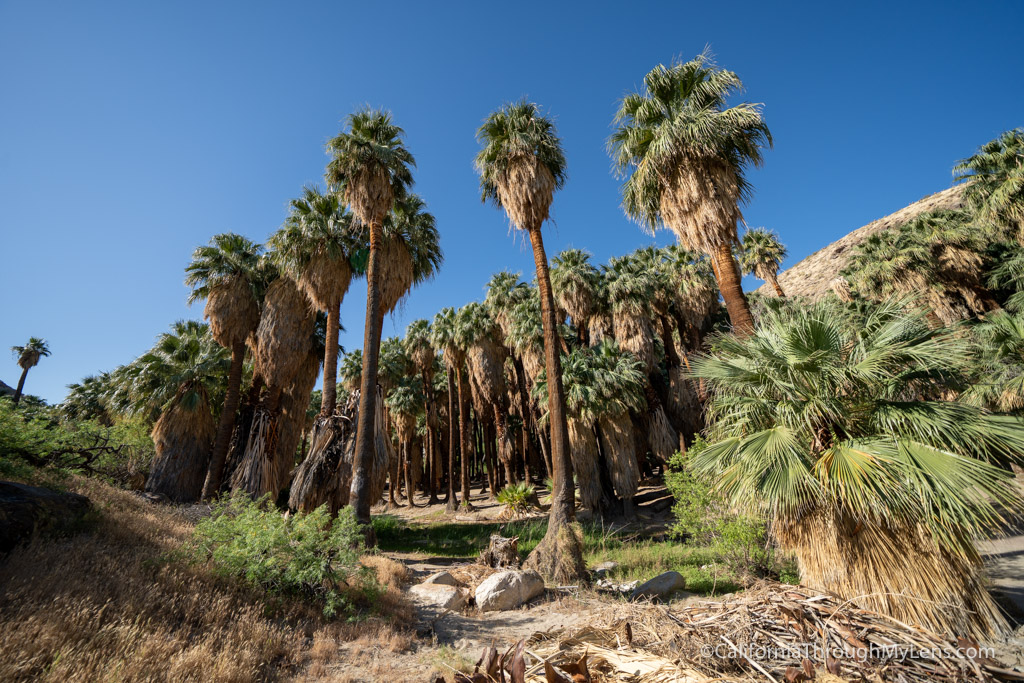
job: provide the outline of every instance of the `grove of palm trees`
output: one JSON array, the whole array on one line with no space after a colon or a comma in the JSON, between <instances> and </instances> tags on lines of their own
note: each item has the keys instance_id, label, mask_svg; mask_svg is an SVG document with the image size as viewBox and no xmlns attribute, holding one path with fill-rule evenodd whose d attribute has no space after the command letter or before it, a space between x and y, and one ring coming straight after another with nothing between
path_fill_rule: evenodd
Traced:
<instances>
[{"instance_id":1,"label":"grove of palm trees","mask_svg":"<svg viewBox=\"0 0 1024 683\"><path fill-rule=\"evenodd\" d=\"M591 657L554 667L540 655L542 640L490 630L496 652L472 678L437 665L430 680L822 680L1024 680L1012 664L962 656L927 667L822 658L697 657L687 641L736 601L774 590L777 620L749 611L750 647L780 623L813 642L810 604L828 598L847 645L869 647L868 623L958 644L1008 643L1022 616L988 578L983 544L1016 534L1024 503L1024 131L1014 128L950 161L956 207L924 212L861 240L844 254L845 264L815 297L786 291L787 227L748 227L743 213L757 192L752 175L785 140L772 136L766 105L739 100L744 83L707 52L655 66L609 110L610 134L589 144L605 148L622 211L638 228L635 249L600 260L583 244L557 251L546 246L574 164L555 113L526 98L497 102L475 131L478 198L507 221L508 233L479 230L476 240L520 242L533 258L533 269L500 268L486 281L464 282L466 297L408 321L402 334L385 336L385 321L445 269L445 223L431 212L429 192L417 193L416 139L387 108L357 108L326 143L322 183L296 187L284 220L264 241L231 232L214 233L182 266L189 304L203 304L202 319L174 321L139 357L70 385L66 400L52 408L22 399L33 388L29 371L52 351L39 337L11 349L21 373L13 399L1 399L0 476L81 491L136 525L148 514L170 515L160 561L122 560L161 587L197 585L250 631L175 611L199 631L224 629L203 647L212 652L280 641L276 655L260 650L252 667L226 660L201 674L180 667L166 680L328 679L345 668L314 670L315 653L286 667L289 629L334 646L371 624L381 658L444 642L443 617L483 610L482 579L504 569L540 579L547 592L544 628ZM0 663L0 679L51 679L50 665L75 680L164 680L157 674L97 664L79 677L30 636L15 588L28 563L15 554L0 574L0 611L20 615L21 626L4 619L17 656ZM724 600L721 612L677 614L648 652L691 677L638 666L628 679L607 653L633 645L656 610L678 609L687 595L641 591L646 580L685 567L686 591ZM446 573L457 596L415 633L425 607L407 586L421 569ZM558 619L575 612L608 616L619 645L570 640ZM493 535L519 542L509 567L473 564ZM241 603L251 594L267 597L275 625ZM342 333L362 320L363 344L343 348ZM355 318L345 319L355 282L366 287ZM456 560L487 569L468 580ZM643 237L665 230L673 242L660 246ZM178 667L184 651L168 646L164 656Z\"/></svg>"}]
</instances>

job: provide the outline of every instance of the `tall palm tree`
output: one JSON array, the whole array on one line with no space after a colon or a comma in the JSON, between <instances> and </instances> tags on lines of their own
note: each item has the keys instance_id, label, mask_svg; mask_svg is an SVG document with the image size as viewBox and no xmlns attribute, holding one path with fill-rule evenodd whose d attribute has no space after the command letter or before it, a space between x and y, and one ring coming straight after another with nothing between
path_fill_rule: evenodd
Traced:
<instances>
[{"instance_id":1,"label":"tall palm tree","mask_svg":"<svg viewBox=\"0 0 1024 683\"><path fill-rule=\"evenodd\" d=\"M476 134L483 147L474 161L481 178L482 199L503 208L514 226L529 234L534 256L541 304L547 374L549 378L549 407L554 475L554 488L546 535L527 560L529 564L560 583L574 581L584 576L581 541L570 525L574 518L574 495L561 365L557 340L558 329L547 258L544 249L541 228L549 213L555 190L560 189L566 180L566 160L553 122L542 114L536 105L525 100L506 105L489 115Z\"/></svg>"},{"instance_id":2,"label":"tall palm tree","mask_svg":"<svg viewBox=\"0 0 1024 683\"><path fill-rule=\"evenodd\" d=\"M986 637L1005 628L1005 621L981 581L982 564L973 539L996 530L1003 521L1000 510L1017 510L1024 500L1008 469L1009 463L1024 464L1024 421L937 398L956 385L967 354L966 342L954 330L930 330L919 313L908 312L899 302L884 302L865 315L843 317L827 305L766 313L755 335L744 339L724 336L717 340L710 355L694 363L694 372L713 386L708 434L711 445L691 459L696 472L711 475L734 506L765 510L773 517L772 530L783 548L796 553L803 582L908 623L920 623L936 631Z\"/></svg>"},{"instance_id":3,"label":"tall palm tree","mask_svg":"<svg viewBox=\"0 0 1024 683\"><path fill-rule=\"evenodd\" d=\"M12 352L22 370L13 399L13 406L17 407L22 395L28 372L31 368L36 366L41 358L50 356L50 351L45 340L40 338L31 337L25 345L11 347Z\"/></svg>"},{"instance_id":4,"label":"tall palm tree","mask_svg":"<svg viewBox=\"0 0 1024 683\"><path fill-rule=\"evenodd\" d=\"M1024 129L1019 128L1005 132L995 139L983 145L975 155L960 161L954 166L955 182L967 183L963 193L968 204L982 220L996 225L1008 237L1024 245Z\"/></svg>"},{"instance_id":5,"label":"tall palm tree","mask_svg":"<svg viewBox=\"0 0 1024 683\"><path fill-rule=\"evenodd\" d=\"M395 200L404 197L413 181L411 169L416 163L404 143L404 131L393 123L390 113L365 108L347 117L347 128L328 143L328 150L332 157L327 169L328 182L342 197L356 218L369 229L370 238L367 271L367 306L364 335L362 380L352 490L353 505L357 521L365 526L368 542L374 541L370 518L370 480L374 457L377 370L381 332L381 295L380 258L384 240L384 221L393 208Z\"/></svg>"},{"instance_id":6,"label":"tall palm tree","mask_svg":"<svg viewBox=\"0 0 1024 683\"><path fill-rule=\"evenodd\" d=\"M554 296L559 307L567 312L583 343L588 344L588 326L590 318L595 312L597 292L600 285L600 273L596 267L590 263L591 254L579 249L567 249L552 258L551 279Z\"/></svg>"},{"instance_id":7,"label":"tall palm tree","mask_svg":"<svg viewBox=\"0 0 1024 683\"><path fill-rule=\"evenodd\" d=\"M210 499L220 490L225 462L236 421L246 350L246 342L259 323L263 281L260 256L263 250L262 246L240 235L233 233L221 233L211 238L210 243L195 249L190 263L186 268L185 284L190 287L189 304L205 298L204 318L208 320L213 338L231 353L231 364L226 391L203 491L203 499Z\"/></svg>"},{"instance_id":8,"label":"tall palm tree","mask_svg":"<svg viewBox=\"0 0 1024 683\"><path fill-rule=\"evenodd\" d=\"M352 216L344 207L335 193L324 194L317 187L305 187L301 197L292 201L290 214L283 227L270 238L269 245L282 270L292 276L316 307L327 315L323 392L320 415L324 418L333 417L337 406L337 374L338 342L340 327L340 306L351 282L353 274L349 260L356 243L352 233Z\"/></svg>"},{"instance_id":9,"label":"tall palm tree","mask_svg":"<svg viewBox=\"0 0 1024 683\"><path fill-rule=\"evenodd\" d=\"M740 264L744 274L753 274L757 277L769 283L778 297L786 297L778 281L778 271L787 254L785 246L779 241L778 236L773 232L762 228L748 229L743 236L739 252Z\"/></svg>"},{"instance_id":10,"label":"tall palm tree","mask_svg":"<svg viewBox=\"0 0 1024 683\"><path fill-rule=\"evenodd\" d=\"M230 361L226 349L214 341L208 325L195 321L180 321L172 325L171 331L161 335L152 349L134 361L119 374L125 381L129 412L156 417L152 432L155 454L146 485L148 491L163 494L177 502L192 502L200 497L206 477L215 433L214 406L223 398Z\"/></svg>"},{"instance_id":11,"label":"tall palm tree","mask_svg":"<svg viewBox=\"0 0 1024 683\"><path fill-rule=\"evenodd\" d=\"M457 448L463 454L461 475L463 502L469 506L469 497L468 469L464 448L468 436L462 420L466 417L461 382L456 386L456 374L460 372L465 360L463 351L458 342L456 335L456 311L451 307L445 307L436 314L433 320L430 336L433 347L442 352L447 374L449 430L449 471L446 509L450 512L457 510L458 502L455 491L455 456ZM457 412L460 422L457 439L455 417Z\"/></svg>"},{"instance_id":12,"label":"tall palm tree","mask_svg":"<svg viewBox=\"0 0 1024 683\"><path fill-rule=\"evenodd\" d=\"M746 167L761 165L763 148L772 144L770 133L763 120L760 105L743 103L727 108L726 99L743 87L736 73L716 67L707 51L688 62L657 66L644 77L645 93L633 93L623 98L614 120L619 129L610 137L609 148L619 175L627 178L623 186L623 207L627 215L651 233L664 224L673 231L682 246L711 256L715 274L735 332L746 335L753 331L753 319L741 286L740 273L731 249L737 241L737 222L743 219L738 205L750 199L752 188L745 177Z\"/></svg>"}]
</instances>

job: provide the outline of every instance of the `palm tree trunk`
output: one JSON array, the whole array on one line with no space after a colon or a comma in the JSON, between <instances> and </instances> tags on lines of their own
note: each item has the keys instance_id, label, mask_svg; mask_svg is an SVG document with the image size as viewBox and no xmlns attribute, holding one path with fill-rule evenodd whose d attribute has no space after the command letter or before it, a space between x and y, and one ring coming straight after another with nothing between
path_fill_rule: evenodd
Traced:
<instances>
[{"instance_id":1,"label":"palm tree trunk","mask_svg":"<svg viewBox=\"0 0 1024 683\"><path fill-rule=\"evenodd\" d=\"M769 282L773 288L777 296L781 298L785 298L786 296L778 281L777 274L773 270L769 275Z\"/></svg>"},{"instance_id":2,"label":"palm tree trunk","mask_svg":"<svg viewBox=\"0 0 1024 683\"><path fill-rule=\"evenodd\" d=\"M19 379L13 399L13 407L16 409L23 394L23 390L29 369L29 367L24 367Z\"/></svg>"},{"instance_id":3,"label":"palm tree trunk","mask_svg":"<svg viewBox=\"0 0 1024 683\"><path fill-rule=\"evenodd\" d=\"M370 224L370 247L367 271L367 300L362 369L360 404L351 493L351 498L357 523L365 526L368 547L374 546L376 540L372 529L370 516L371 498L371 472L374 462L376 393L380 339L381 297L380 292L379 269L380 250L383 238L382 224L377 220Z\"/></svg>"},{"instance_id":4,"label":"palm tree trunk","mask_svg":"<svg viewBox=\"0 0 1024 683\"><path fill-rule=\"evenodd\" d=\"M742 289L740 272L729 244L724 242L716 247L715 252L712 256L713 269L735 334L741 337L749 336L754 330L754 324L749 306Z\"/></svg>"},{"instance_id":5,"label":"palm tree trunk","mask_svg":"<svg viewBox=\"0 0 1024 683\"><path fill-rule=\"evenodd\" d=\"M340 302L331 305L327 315L323 384L321 417L329 417L335 414L337 403L337 379L338 347L340 320Z\"/></svg>"},{"instance_id":6,"label":"palm tree trunk","mask_svg":"<svg viewBox=\"0 0 1024 683\"><path fill-rule=\"evenodd\" d=\"M455 470L457 442L456 433L456 395L454 377L454 372L450 367L447 372L448 398L449 442L447 492L446 509L450 512L456 511L458 502L455 491Z\"/></svg>"},{"instance_id":7,"label":"palm tree trunk","mask_svg":"<svg viewBox=\"0 0 1024 683\"><path fill-rule=\"evenodd\" d=\"M456 370L458 387L459 409L460 454L461 458L460 476L462 504L467 507L471 507L470 500L471 496L469 470L469 458L472 451L469 417L470 410L469 405L469 390L465 378L462 364Z\"/></svg>"},{"instance_id":8,"label":"palm tree trunk","mask_svg":"<svg viewBox=\"0 0 1024 683\"><path fill-rule=\"evenodd\" d=\"M245 344L244 340L236 343L231 350L232 356L227 388L211 459L202 494L203 500L209 500L219 492L222 482L223 472L227 454L236 420L236 415L239 401L241 380L244 366Z\"/></svg>"},{"instance_id":9,"label":"palm tree trunk","mask_svg":"<svg viewBox=\"0 0 1024 683\"><path fill-rule=\"evenodd\" d=\"M561 585L581 580L585 575L581 541L571 525L575 517L575 501L572 464L570 456L567 420L554 305L548 264L539 224L530 228L529 233L536 267L541 306L548 385L551 438L551 454L554 482L546 535L527 560L528 564Z\"/></svg>"}]
</instances>

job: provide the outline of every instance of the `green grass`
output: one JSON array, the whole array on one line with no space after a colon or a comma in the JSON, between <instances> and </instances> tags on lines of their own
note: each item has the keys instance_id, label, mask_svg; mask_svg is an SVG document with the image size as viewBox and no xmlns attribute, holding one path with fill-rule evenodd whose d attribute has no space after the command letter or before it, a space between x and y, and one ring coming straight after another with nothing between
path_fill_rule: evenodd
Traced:
<instances>
[{"instance_id":1,"label":"green grass","mask_svg":"<svg viewBox=\"0 0 1024 683\"><path fill-rule=\"evenodd\" d=\"M738 591L741 587L738 578L726 568L724 548L691 545L677 540L653 540L592 524L583 524L585 563L590 566L606 561L614 561L619 565L609 577L619 582L648 579L668 570L677 571L686 578L688 591L704 595L712 595ZM513 521L504 523L452 523L448 522L408 524L393 516L383 515L374 518L374 527L380 549L385 551L422 553L429 556L452 558L473 559L487 546L490 535L495 533L508 537L518 536L520 555L525 558L541 539L546 531L546 520ZM782 579L794 581L793 572L784 572Z\"/></svg>"}]
</instances>

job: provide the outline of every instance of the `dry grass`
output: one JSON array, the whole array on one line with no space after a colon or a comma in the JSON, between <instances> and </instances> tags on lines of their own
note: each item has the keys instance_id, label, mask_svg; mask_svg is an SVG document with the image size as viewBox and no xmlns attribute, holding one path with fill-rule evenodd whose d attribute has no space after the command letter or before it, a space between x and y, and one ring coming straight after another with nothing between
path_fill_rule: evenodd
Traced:
<instances>
[{"instance_id":1,"label":"dry grass","mask_svg":"<svg viewBox=\"0 0 1024 683\"><path fill-rule=\"evenodd\" d=\"M154 506L133 495L93 480L73 479L71 488L90 497L97 510L97 519L89 531L68 538L42 539L12 552L0 565L0 628L4 634L0 663L0 681L170 680L241 681L285 679L305 675L311 668L329 666L341 657L328 639L338 643L357 641L391 651L409 645L412 609L392 586L401 572L381 561L378 573L382 585L388 586L376 602L378 617L342 624L329 622L317 608L286 600L267 603L262 596L235 583L214 578L203 568L165 559L190 535L189 509Z\"/></svg>"}]
</instances>

